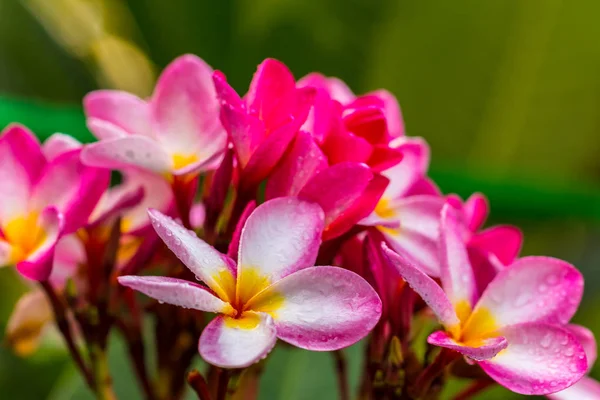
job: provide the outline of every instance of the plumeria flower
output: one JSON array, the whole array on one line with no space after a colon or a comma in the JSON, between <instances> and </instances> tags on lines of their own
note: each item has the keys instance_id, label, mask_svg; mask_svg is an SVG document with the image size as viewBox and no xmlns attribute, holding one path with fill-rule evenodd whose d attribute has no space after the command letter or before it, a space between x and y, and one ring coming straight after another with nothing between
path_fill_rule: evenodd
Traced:
<instances>
[{"instance_id":1,"label":"plumeria flower","mask_svg":"<svg viewBox=\"0 0 600 400\"><path fill-rule=\"evenodd\" d=\"M221 103L221 117L235 150L238 167L241 172L242 186L252 187L268 176L286 150L307 117L314 93L313 89L305 88L298 89L293 75L283 63L273 59L266 59L259 66L252 80L248 93L242 99L227 82L225 76L218 71L214 75L215 86Z\"/></svg>"},{"instance_id":2,"label":"plumeria flower","mask_svg":"<svg viewBox=\"0 0 600 400\"><path fill-rule=\"evenodd\" d=\"M217 251L171 219L155 211L149 211L152 222L159 236L179 258L206 286L178 279L163 277L124 276L119 278L120 283L165 303L219 314L204 330L199 341L199 352L207 362L221 367L232 368L246 367L266 356L274 346L277 338L304 349L323 351L339 349L350 345L367 335L379 319L381 312L381 301L368 283L355 273L337 267L323 266L313 267L319 247L324 217L319 206L293 198L278 198L262 204L253 211L241 232L237 266L233 260Z\"/></svg>"},{"instance_id":3,"label":"plumeria flower","mask_svg":"<svg viewBox=\"0 0 600 400\"><path fill-rule=\"evenodd\" d=\"M396 146L402 151L404 158L400 163L382 173L390 182L373 212L358 224L372 226L382 233L391 248L401 254L409 261L431 276L439 276L440 272L437 245L439 226L439 217L444 201L435 185L426 176L429 160L429 149L425 141L419 138L399 138Z\"/></svg>"},{"instance_id":4,"label":"plumeria flower","mask_svg":"<svg viewBox=\"0 0 600 400\"><path fill-rule=\"evenodd\" d=\"M387 259L434 312L444 329L428 336L428 343L462 353L469 361L476 363L493 379L500 384L517 393L535 395L548 394L565 389L577 382L587 371L588 364L583 346L577 337L565 326L577 309L583 292L583 277L573 266L563 261L547 257L527 257L520 259L500 272L478 298L474 276L460 232L460 228L455 209L447 203L442 211L440 235L441 287L417 267L384 245L384 253Z\"/></svg>"},{"instance_id":5,"label":"plumeria flower","mask_svg":"<svg viewBox=\"0 0 600 400\"><path fill-rule=\"evenodd\" d=\"M226 147L227 135L219 120L219 105L212 79L212 70L204 61L193 55L185 55L176 59L164 70L157 83L152 97L146 101L126 92L106 90L94 91L84 98L84 109L87 116L87 125L100 141L87 147L82 154L84 162L89 165L118 169L140 168L167 177L187 175L216 168Z\"/></svg>"},{"instance_id":6,"label":"plumeria flower","mask_svg":"<svg viewBox=\"0 0 600 400\"><path fill-rule=\"evenodd\" d=\"M108 171L85 166L80 163L80 149L69 150L48 161L35 136L23 126L13 125L5 129L0 137L0 229L0 266L16 265L17 269L23 276L35 280L46 280L51 272L53 252L59 237L73 232L85 225L90 214L108 185L110 176Z\"/></svg>"}]
</instances>

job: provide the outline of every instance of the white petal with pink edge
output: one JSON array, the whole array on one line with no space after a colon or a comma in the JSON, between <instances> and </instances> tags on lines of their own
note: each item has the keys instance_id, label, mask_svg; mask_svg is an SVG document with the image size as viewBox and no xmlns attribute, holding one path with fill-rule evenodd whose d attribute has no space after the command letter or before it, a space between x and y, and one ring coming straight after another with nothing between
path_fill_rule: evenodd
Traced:
<instances>
[{"instance_id":1,"label":"white petal with pink edge","mask_svg":"<svg viewBox=\"0 0 600 400\"><path fill-rule=\"evenodd\" d=\"M97 90L86 95L83 101L84 110L86 114L88 125L91 131L100 139L107 139L103 130L97 131L93 129L96 121L103 123L109 123L122 130L126 134L138 134L147 136L151 136L151 129L149 123L149 109L147 103L143 100L127 92L112 90Z\"/></svg>"},{"instance_id":2,"label":"white petal with pink edge","mask_svg":"<svg viewBox=\"0 0 600 400\"><path fill-rule=\"evenodd\" d=\"M323 211L318 205L294 198L278 198L266 202L255 209L249 217L242 231L240 241L238 269L238 275L242 274L244 269L255 269L260 276L267 278L269 282L274 282L295 271L314 265L320 243L324 220Z\"/></svg>"},{"instance_id":3,"label":"white petal with pink edge","mask_svg":"<svg viewBox=\"0 0 600 400\"><path fill-rule=\"evenodd\" d=\"M270 313L273 317L279 338L301 348L320 351L336 350L353 344L366 336L377 323L381 315L382 304L374 289L360 276L350 271L341 268L325 266L317 266L294 272L275 283L248 302L247 307L252 310Z\"/></svg>"},{"instance_id":4,"label":"white petal with pink edge","mask_svg":"<svg viewBox=\"0 0 600 400\"><path fill-rule=\"evenodd\" d=\"M234 311L229 303L222 300L213 294L206 288L198 284L189 281L173 278L158 276L122 276L117 279L121 285L131 288L159 301L170 304L182 307L209 312L230 314Z\"/></svg>"},{"instance_id":5,"label":"white petal with pink edge","mask_svg":"<svg viewBox=\"0 0 600 400\"><path fill-rule=\"evenodd\" d=\"M485 290L478 302L473 313L477 313L479 309L485 309L491 313L495 323L495 328L527 322L541 321L563 324L569 321L575 312L581 300L583 289L583 278L580 272L569 263L554 258L537 256L521 258L498 274Z\"/></svg>"},{"instance_id":6,"label":"white petal with pink edge","mask_svg":"<svg viewBox=\"0 0 600 400\"><path fill-rule=\"evenodd\" d=\"M600 399L600 383L594 379L586 376L583 377L583 378L572 386L561 391L546 396L552 400L596 400Z\"/></svg>"},{"instance_id":7,"label":"white petal with pink edge","mask_svg":"<svg viewBox=\"0 0 600 400\"><path fill-rule=\"evenodd\" d=\"M247 313L239 320L223 316L218 316L209 323L202 333L199 342L199 352L203 359L210 364L224 368L244 368L258 362L270 352L276 343L277 338L276 331L272 318L267 313Z\"/></svg>"},{"instance_id":8,"label":"white petal with pink edge","mask_svg":"<svg viewBox=\"0 0 600 400\"><path fill-rule=\"evenodd\" d=\"M402 151L403 159L396 165L383 172L383 175L390 179L390 183L386 189L383 197L389 199L397 199L405 196L409 189L425 175L429 162L429 148L426 142L421 138L407 138L403 137L394 141L394 147Z\"/></svg>"},{"instance_id":9,"label":"white petal with pink edge","mask_svg":"<svg viewBox=\"0 0 600 400\"><path fill-rule=\"evenodd\" d=\"M85 264L87 258L84 246L77 234L73 234L61 237L56 246L54 256L52 272L48 280L60 290L65 286L67 280L75 275L79 267Z\"/></svg>"},{"instance_id":10,"label":"white petal with pink edge","mask_svg":"<svg viewBox=\"0 0 600 400\"><path fill-rule=\"evenodd\" d=\"M236 274L235 263L230 259L197 237L196 233L187 229L169 217L155 210L149 210L148 214L152 224L157 233L169 248L190 270L196 277L207 285L224 300L232 302L234 279Z\"/></svg>"},{"instance_id":11,"label":"white petal with pink edge","mask_svg":"<svg viewBox=\"0 0 600 400\"><path fill-rule=\"evenodd\" d=\"M479 362L479 364L487 374L500 384L517 393L529 395L543 395L563 390L578 381L585 373L587 369L587 363L585 353L583 348L575 336L562 327L545 323L530 323L511 326L500 330L499 334L505 337L509 344L507 348L492 359Z\"/></svg>"},{"instance_id":12,"label":"white petal with pink edge","mask_svg":"<svg viewBox=\"0 0 600 400\"><path fill-rule=\"evenodd\" d=\"M76 149L82 146L80 142L71 136L65 134L59 133L55 133L48 138L42 145L42 150L45 156L49 160L51 160L66 152Z\"/></svg>"},{"instance_id":13,"label":"white petal with pink edge","mask_svg":"<svg viewBox=\"0 0 600 400\"><path fill-rule=\"evenodd\" d=\"M430 344L450 349L458 352L474 360L480 361L492 358L507 347L508 343L505 338L500 336L498 337L487 338L476 344L462 343L456 341L445 332L441 331L437 331L428 336L427 342Z\"/></svg>"},{"instance_id":14,"label":"white petal with pink edge","mask_svg":"<svg viewBox=\"0 0 600 400\"><path fill-rule=\"evenodd\" d=\"M384 244L382 248L384 256L388 263L399 272L402 277L410 286L420 296L436 315L438 319L448 331L456 331L460 326L460 321L450 301L442 289L436 282L415 266L390 249Z\"/></svg>"},{"instance_id":15,"label":"white petal with pink edge","mask_svg":"<svg viewBox=\"0 0 600 400\"><path fill-rule=\"evenodd\" d=\"M589 369L592 368L597 358L597 344L593 332L586 328L582 326L573 324L570 324L563 327L566 329L578 339L585 351L588 363Z\"/></svg>"},{"instance_id":16,"label":"white petal with pink edge","mask_svg":"<svg viewBox=\"0 0 600 400\"><path fill-rule=\"evenodd\" d=\"M171 171L173 166L173 161L165 150L155 140L139 135L133 135L125 137L109 139L88 145L83 150L81 156L83 162L88 165L97 167L118 169L139 168L161 174L167 173Z\"/></svg>"}]
</instances>

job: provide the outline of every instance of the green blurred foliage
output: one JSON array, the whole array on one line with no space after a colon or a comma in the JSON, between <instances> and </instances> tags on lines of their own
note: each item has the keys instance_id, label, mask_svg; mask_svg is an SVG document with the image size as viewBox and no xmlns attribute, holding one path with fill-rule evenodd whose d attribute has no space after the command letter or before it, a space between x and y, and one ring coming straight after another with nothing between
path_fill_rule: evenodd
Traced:
<instances>
[{"instance_id":1,"label":"green blurred foliage","mask_svg":"<svg viewBox=\"0 0 600 400\"><path fill-rule=\"evenodd\" d=\"M600 323L595 315L598 303L600 220L600 142L598 109L600 105L600 45L599 2L595 0L425 0L220 0L97 0L108 5L103 15L108 30L136 43L159 70L180 54L193 52L224 73L240 92L244 92L259 61L270 56L286 62L298 78L314 70L342 78L358 93L384 87L395 93L401 102L409 134L425 137L431 143L433 175L445 191L455 191L464 196L476 189L488 193L492 201L492 221L519 224L526 234L525 254L545 254L560 257L578 265L587 277L587 295L576 320L600 333ZM0 124L15 120L26 122L43 137L54 131L71 133L83 140L92 139L85 128L79 102L85 93L99 87L96 69L88 56L78 56L55 40L25 6L28 0L0 0ZM19 360L6 349L0 349L0 393L2 398L39 399L51 394L49 399L87 399L84 388L63 354L49 343L34 358ZM335 398L335 383L330 356L278 347L268 361L261 394L264 399ZM110 352L117 390L122 398L138 398L133 376L126 366L119 340L115 340ZM10 271L0 271L0 330L4 328L9 311L23 289ZM359 372L359 347L349 349L355 378ZM509 399L507 392L499 388L483 398ZM44 102L44 107L31 109L22 106Z\"/></svg>"}]
</instances>

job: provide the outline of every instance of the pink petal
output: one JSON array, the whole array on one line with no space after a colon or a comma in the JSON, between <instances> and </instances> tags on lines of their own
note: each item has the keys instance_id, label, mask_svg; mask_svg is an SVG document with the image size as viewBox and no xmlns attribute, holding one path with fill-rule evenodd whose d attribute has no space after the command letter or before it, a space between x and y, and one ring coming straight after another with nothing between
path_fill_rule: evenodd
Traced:
<instances>
[{"instance_id":1,"label":"pink petal","mask_svg":"<svg viewBox=\"0 0 600 400\"><path fill-rule=\"evenodd\" d=\"M45 233L43 240L31 254L29 254L26 260L18 262L16 266L19 273L27 278L37 281L44 281L48 279L51 273L55 248L63 228L63 218L56 208L51 207L45 209L40 215L38 219L37 226Z\"/></svg>"},{"instance_id":2,"label":"pink petal","mask_svg":"<svg viewBox=\"0 0 600 400\"><path fill-rule=\"evenodd\" d=\"M189 281L173 278L157 276L122 276L117 278L120 284L140 292L161 302L192 309L209 312L220 313L230 313L234 312L230 304L220 299L203 286L197 284Z\"/></svg>"},{"instance_id":3,"label":"pink petal","mask_svg":"<svg viewBox=\"0 0 600 400\"><path fill-rule=\"evenodd\" d=\"M427 342L433 345L450 349L458 352L471 359L479 361L486 360L494 357L508 346L507 340L503 337L495 337L484 339L476 345L471 346L456 341L444 331L438 331L433 333L427 338Z\"/></svg>"},{"instance_id":4,"label":"pink petal","mask_svg":"<svg viewBox=\"0 0 600 400\"><path fill-rule=\"evenodd\" d=\"M600 383L594 379L586 376L585 376L572 386L561 391L548 395L547 398L554 400L596 400L600 398Z\"/></svg>"},{"instance_id":5,"label":"pink petal","mask_svg":"<svg viewBox=\"0 0 600 400\"><path fill-rule=\"evenodd\" d=\"M277 198L266 202L256 208L249 217L241 233L238 267L238 277L243 274L244 269L251 268L256 269L260 276L266 278L270 282L275 282L283 277L301 269L313 266L316 259L323 227L324 216L322 211L318 205L293 198ZM240 287L244 282L237 282Z\"/></svg>"},{"instance_id":6,"label":"pink petal","mask_svg":"<svg viewBox=\"0 0 600 400\"><path fill-rule=\"evenodd\" d=\"M72 137L68 135L59 133L55 133L48 138L42 145L42 150L45 157L49 160L51 160L64 153L79 148L83 145L79 141Z\"/></svg>"},{"instance_id":7,"label":"pink petal","mask_svg":"<svg viewBox=\"0 0 600 400\"><path fill-rule=\"evenodd\" d=\"M99 202L89 219L89 225L94 226L104 223L109 219L120 215L126 210L136 206L141 203L145 196L145 191L143 186L134 187L124 184L122 184L117 186L109 188Z\"/></svg>"},{"instance_id":8,"label":"pink petal","mask_svg":"<svg viewBox=\"0 0 600 400\"><path fill-rule=\"evenodd\" d=\"M389 141L389 137L387 131L387 124L382 110L378 107L368 104L359 104L363 102L358 100L344 109L343 116L343 121L345 128L356 136L366 139L371 144L382 144L387 145Z\"/></svg>"},{"instance_id":9,"label":"pink petal","mask_svg":"<svg viewBox=\"0 0 600 400\"><path fill-rule=\"evenodd\" d=\"M97 138L101 139L105 139L111 136L109 132L107 136L101 126L108 124L112 125L126 134L137 134L147 136L151 136L151 130L149 122L149 111L148 104L143 100L134 95L126 92L113 90L97 90L86 95L83 100L84 111L86 113L88 126ZM94 129L99 126L101 129Z\"/></svg>"},{"instance_id":10,"label":"pink petal","mask_svg":"<svg viewBox=\"0 0 600 400\"><path fill-rule=\"evenodd\" d=\"M110 139L88 145L83 149L81 157L83 162L88 165L98 167L116 169L122 169L139 168L154 172L158 174L164 174L168 173L172 170L173 162L168 153L155 141L149 138L138 135L131 135L126 137Z\"/></svg>"},{"instance_id":11,"label":"pink petal","mask_svg":"<svg viewBox=\"0 0 600 400\"><path fill-rule=\"evenodd\" d=\"M431 195L441 197L442 193L438 186L430 178L424 177L415 182L406 193L406 197L417 195Z\"/></svg>"},{"instance_id":12,"label":"pink petal","mask_svg":"<svg viewBox=\"0 0 600 400\"><path fill-rule=\"evenodd\" d=\"M191 226L195 229L201 228L204 223L206 216L206 208L203 203L197 203L192 206L190 213L190 222Z\"/></svg>"},{"instance_id":13,"label":"pink petal","mask_svg":"<svg viewBox=\"0 0 600 400\"><path fill-rule=\"evenodd\" d=\"M187 229L169 217L155 210L149 210L148 214L156 232L169 248L192 272L197 278L205 283L224 300L231 301L233 279L236 273L233 261L197 237L196 233Z\"/></svg>"},{"instance_id":14,"label":"pink petal","mask_svg":"<svg viewBox=\"0 0 600 400\"><path fill-rule=\"evenodd\" d=\"M83 165L80 159L80 149L61 154L47 165L35 187L32 196L30 206L35 210L41 209L48 205L56 207L64 216L64 233L71 233L87 224L89 217L109 185L110 171Z\"/></svg>"},{"instance_id":15,"label":"pink petal","mask_svg":"<svg viewBox=\"0 0 600 400\"><path fill-rule=\"evenodd\" d=\"M168 212L174 201L172 191L169 185L165 180L158 176L140 171L132 171L124 175L124 181L122 190L126 190L130 193L136 189L142 187L144 194L142 200L133 206L124 210L123 217L127 224L127 233L133 233L142 230L150 225L150 221L148 215L148 210L153 209L164 213Z\"/></svg>"},{"instance_id":16,"label":"pink petal","mask_svg":"<svg viewBox=\"0 0 600 400\"><path fill-rule=\"evenodd\" d=\"M597 344L593 332L587 328L582 326L573 324L570 324L563 327L576 337L582 346L586 354L589 369L592 368L597 358Z\"/></svg>"},{"instance_id":17,"label":"pink petal","mask_svg":"<svg viewBox=\"0 0 600 400\"><path fill-rule=\"evenodd\" d=\"M171 154L198 154L201 160L205 160L224 151L226 143L226 134L219 119L220 107L212 78L213 71L206 63L196 56L188 54L176 59L164 70L159 79L150 104L151 114L155 128L156 137L163 147Z\"/></svg>"},{"instance_id":18,"label":"pink petal","mask_svg":"<svg viewBox=\"0 0 600 400\"><path fill-rule=\"evenodd\" d=\"M396 199L406 196L411 187L424 177L428 168L429 160L429 148L426 142L421 138L401 138L395 148L403 154L403 159L398 164L382 173L391 180L383 196L388 199Z\"/></svg>"},{"instance_id":19,"label":"pink petal","mask_svg":"<svg viewBox=\"0 0 600 400\"><path fill-rule=\"evenodd\" d=\"M52 272L48 280L60 290L64 288L67 280L74 277L79 267L85 265L87 258L83 244L76 233L71 235L63 236L58 242L55 249Z\"/></svg>"},{"instance_id":20,"label":"pink petal","mask_svg":"<svg viewBox=\"0 0 600 400\"><path fill-rule=\"evenodd\" d=\"M252 299L247 305L250 310L270 312L276 299L282 299L282 304L272 311L278 338L299 347L310 350L327 351L343 348L351 345L363 338L370 332L380 319L382 306L381 301L372 287L360 276L343 268L319 266L305 269L286 276Z\"/></svg>"},{"instance_id":21,"label":"pink petal","mask_svg":"<svg viewBox=\"0 0 600 400\"><path fill-rule=\"evenodd\" d=\"M455 210L449 203L442 208L441 215L439 244L441 271L441 280L444 291L448 296L455 308L463 308L467 315L458 315L466 318L472 309L477 295L477 290L475 278L473 271L462 236L464 227L459 224L458 217Z\"/></svg>"},{"instance_id":22,"label":"pink petal","mask_svg":"<svg viewBox=\"0 0 600 400\"><path fill-rule=\"evenodd\" d=\"M373 171L380 172L387 170L402 161L404 155L400 149L391 148L386 145L375 145L371 154L368 160L367 159L367 164L370 165Z\"/></svg>"},{"instance_id":23,"label":"pink petal","mask_svg":"<svg viewBox=\"0 0 600 400\"><path fill-rule=\"evenodd\" d=\"M326 155L331 165L345 162L366 163L373 153L373 147L367 139L355 135L345 130L343 126L334 127L326 136L321 147Z\"/></svg>"},{"instance_id":24,"label":"pink petal","mask_svg":"<svg viewBox=\"0 0 600 400\"><path fill-rule=\"evenodd\" d=\"M495 256L503 265L509 265L515 261L519 254L523 243L523 235L519 228L507 225L502 225L489 228L474 235L469 242L469 247L478 249L482 253Z\"/></svg>"},{"instance_id":25,"label":"pink petal","mask_svg":"<svg viewBox=\"0 0 600 400\"><path fill-rule=\"evenodd\" d=\"M97 138L104 140L127 137L129 133L117 126L109 122L97 119L89 119L85 122L88 128Z\"/></svg>"},{"instance_id":26,"label":"pink petal","mask_svg":"<svg viewBox=\"0 0 600 400\"><path fill-rule=\"evenodd\" d=\"M475 193L469 197L464 204L463 209L466 219L468 222L468 226L471 231L476 232L484 223L489 213L489 204L487 199L484 194L479 193Z\"/></svg>"},{"instance_id":27,"label":"pink petal","mask_svg":"<svg viewBox=\"0 0 600 400\"><path fill-rule=\"evenodd\" d=\"M348 86L340 79L333 77L326 77L319 73L310 73L298 81L298 87L313 87L326 90L331 95L332 99L337 101L342 104L347 104L354 100L356 97Z\"/></svg>"},{"instance_id":28,"label":"pink petal","mask_svg":"<svg viewBox=\"0 0 600 400\"><path fill-rule=\"evenodd\" d=\"M491 360L481 361L479 364L487 374L500 384L517 393L529 395L540 395L552 393L567 388L576 382L586 373L587 363L584 351L577 339L562 327L541 323L530 323L511 326L501 330L500 334L505 337L509 344L507 348Z\"/></svg>"},{"instance_id":29,"label":"pink petal","mask_svg":"<svg viewBox=\"0 0 600 400\"><path fill-rule=\"evenodd\" d=\"M546 322L563 324L568 322L576 311L581 299L583 290L583 278L580 272L569 263L549 257L526 257L519 260L499 273L486 289L479 300L473 313L477 313L479 309L486 309L492 314L496 327L500 327L529 322Z\"/></svg>"},{"instance_id":30,"label":"pink petal","mask_svg":"<svg viewBox=\"0 0 600 400\"><path fill-rule=\"evenodd\" d=\"M449 299L440 286L432 279L415 266L390 249L384 244L382 248L384 256L388 263L393 267L397 269L400 274L415 292L417 292L436 315L438 319L444 326L447 330L452 331L460 327L460 321Z\"/></svg>"},{"instance_id":31,"label":"pink petal","mask_svg":"<svg viewBox=\"0 0 600 400\"><path fill-rule=\"evenodd\" d=\"M243 228L244 227L249 216L253 213L257 206L256 201L252 201L247 204L238 221L230 242L228 249L227 255L232 259L238 259L239 255L240 240Z\"/></svg>"},{"instance_id":32,"label":"pink petal","mask_svg":"<svg viewBox=\"0 0 600 400\"><path fill-rule=\"evenodd\" d=\"M297 135L289 150L271 175L267 182L265 195L267 199L278 197L292 196L296 196L311 178L327 167L327 160L318 146L313 139L308 133L300 131Z\"/></svg>"},{"instance_id":33,"label":"pink petal","mask_svg":"<svg viewBox=\"0 0 600 400\"><path fill-rule=\"evenodd\" d=\"M28 201L33 184L38 178L46 162L36 137L24 126L13 124L4 129L0 136L0 182L0 224L4 225L12 218L26 213Z\"/></svg>"},{"instance_id":34,"label":"pink petal","mask_svg":"<svg viewBox=\"0 0 600 400\"><path fill-rule=\"evenodd\" d=\"M378 98L382 103L385 116L387 123L387 127L390 137L397 137L404 136L405 132L405 127L399 103L394 95L386 90L378 90L368 94L367 96L372 96Z\"/></svg>"},{"instance_id":35,"label":"pink petal","mask_svg":"<svg viewBox=\"0 0 600 400\"><path fill-rule=\"evenodd\" d=\"M229 317L219 316L212 320L203 331L199 341L199 352L203 359L210 364L224 368L245 368L265 358L275 345L277 339L275 326L272 319L268 314L260 313L247 313L246 319L256 320L256 326L244 326L235 319Z\"/></svg>"}]
</instances>

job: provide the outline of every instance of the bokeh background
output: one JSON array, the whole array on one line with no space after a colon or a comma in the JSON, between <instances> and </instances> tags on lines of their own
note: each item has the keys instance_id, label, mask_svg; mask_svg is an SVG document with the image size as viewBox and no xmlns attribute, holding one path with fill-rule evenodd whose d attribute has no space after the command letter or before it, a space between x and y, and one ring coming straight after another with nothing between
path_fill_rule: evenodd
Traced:
<instances>
[{"instance_id":1,"label":"bokeh background","mask_svg":"<svg viewBox=\"0 0 600 400\"><path fill-rule=\"evenodd\" d=\"M83 94L97 88L121 88L143 96L149 95L158 72L175 57L184 53L196 53L215 68L224 71L238 91L244 92L258 63L267 56L283 60L298 78L315 70L344 79L357 94L384 87L400 99L409 135L426 137L433 151L431 174L444 191L466 195L481 190L490 197L492 208L491 222L518 224L526 235L523 255L540 254L563 258L577 265L586 276L586 296L575 320L600 334L600 270L600 41L600 3L596 0L225 0L0 0L0 126L16 120L28 124L41 138L59 130L90 141L80 105ZM0 397L7 399L85 399L89 397L55 338L49 339L33 357L21 360L4 347L0 348ZM336 395L332 360L326 355L278 348L269 361L261 392L264 399L333 399ZM118 395L124 399L140 398L117 336L110 355ZM0 339L12 306L24 288L10 269L0 270ZM353 376L357 377L359 347L350 349ZM481 397L504 399L514 398L499 388ZM600 379L600 368L591 374Z\"/></svg>"}]
</instances>

